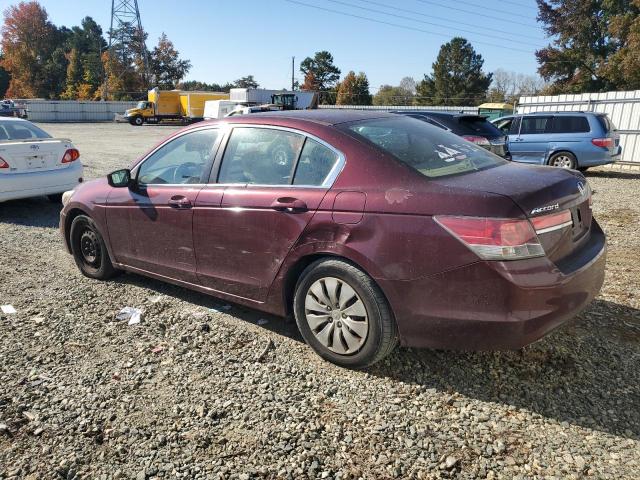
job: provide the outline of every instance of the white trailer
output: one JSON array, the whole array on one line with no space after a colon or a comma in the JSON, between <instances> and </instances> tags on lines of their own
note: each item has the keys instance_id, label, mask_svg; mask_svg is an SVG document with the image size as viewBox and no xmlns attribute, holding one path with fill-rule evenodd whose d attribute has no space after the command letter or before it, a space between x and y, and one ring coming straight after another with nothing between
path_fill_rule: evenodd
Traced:
<instances>
[{"instance_id":1,"label":"white trailer","mask_svg":"<svg viewBox=\"0 0 640 480\"><path fill-rule=\"evenodd\" d=\"M223 118L237 107L237 102L229 100L214 100L210 101L206 101L204 107L204 120L219 119Z\"/></svg>"}]
</instances>

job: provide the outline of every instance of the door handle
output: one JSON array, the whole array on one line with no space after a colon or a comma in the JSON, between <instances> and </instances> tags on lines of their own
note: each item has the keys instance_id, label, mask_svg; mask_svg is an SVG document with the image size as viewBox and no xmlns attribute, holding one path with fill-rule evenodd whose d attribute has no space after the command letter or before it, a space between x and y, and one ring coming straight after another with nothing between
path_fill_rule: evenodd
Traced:
<instances>
[{"instance_id":1,"label":"door handle","mask_svg":"<svg viewBox=\"0 0 640 480\"><path fill-rule=\"evenodd\" d=\"M192 208L192 204L189 199L181 195L178 195L171 197L167 204L172 208L177 209L188 209Z\"/></svg>"},{"instance_id":2,"label":"door handle","mask_svg":"<svg viewBox=\"0 0 640 480\"><path fill-rule=\"evenodd\" d=\"M280 211L291 213L298 212L303 212L309 210L305 202L296 198L290 197L280 197L273 202L270 207L275 210Z\"/></svg>"}]
</instances>

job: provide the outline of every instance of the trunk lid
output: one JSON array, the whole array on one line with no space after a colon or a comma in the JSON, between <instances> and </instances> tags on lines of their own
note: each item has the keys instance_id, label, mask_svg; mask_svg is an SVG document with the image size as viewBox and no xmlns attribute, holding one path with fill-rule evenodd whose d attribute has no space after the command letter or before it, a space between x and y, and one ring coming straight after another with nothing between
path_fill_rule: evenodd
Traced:
<instances>
[{"instance_id":1,"label":"trunk lid","mask_svg":"<svg viewBox=\"0 0 640 480\"><path fill-rule=\"evenodd\" d=\"M592 217L590 202L591 191L586 180L580 173L558 168L517 164L508 164L502 166L464 175L431 180L449 187L463 188L480 193L492 193L508 197L513 200L528 218L532 218L568 210L571 214L572 225L566 227L537 234L548 258L554 261L562 260L588 241L590 232Z\"/></svg>"},{"instance_id":2,"label":"trunk lid","mask_svg":"<svg viewBox=\"0 0 640 480\"><path fill-rule=\"evenodd\" d=\"M68 167L71 163L62 163L63 156L68 149L74 148L70 140L64 139L47 138L43 139L9 140L0 142L0 156L10 167L6 169L0 169L0 174L27 173L54 170Z\"/></svg>"}]
</instances>

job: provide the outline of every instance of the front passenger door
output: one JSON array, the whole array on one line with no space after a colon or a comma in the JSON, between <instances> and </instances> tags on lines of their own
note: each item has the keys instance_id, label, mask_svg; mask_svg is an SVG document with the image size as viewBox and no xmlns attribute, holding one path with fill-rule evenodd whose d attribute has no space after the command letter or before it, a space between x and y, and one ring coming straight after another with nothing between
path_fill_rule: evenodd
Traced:
<instances>
[{"instance_id":1,"label":"front passenger door","mask_svg":"<svg viewBox=\"0 0 640 480\"><path fill-rule=\"evenodd\" d=\"M132 173L135 185L129 188L113 188L108 200L107 219L110 239L117 262L152 273L192 283L197 281L192 232L193 208L196 198L204 183L204 179L209 173L219 139L219 129L208 128L190 131L167 142L142 161Z\"/></svg>"}]
</instances>

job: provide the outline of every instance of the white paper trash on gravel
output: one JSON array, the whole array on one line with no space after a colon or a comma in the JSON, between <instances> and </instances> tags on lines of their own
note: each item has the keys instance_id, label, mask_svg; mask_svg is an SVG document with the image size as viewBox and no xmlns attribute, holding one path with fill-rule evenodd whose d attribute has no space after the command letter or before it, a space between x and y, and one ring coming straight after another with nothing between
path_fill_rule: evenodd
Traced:
<instances>
[{"instance_id":1,"label":"white paper trash on gravel","mask_svg":"<svg viewBox=\"0 0 640 480\"><path fill-rule=\"evenodd\" d=\"M141 323L142 318L142 310L134 307L124 307L116 316L116 321L124 321L128 320L128 325L133 325Z\"/></svg>"},{"instance_id":2,"label":"white paper trash on gravel","mask_svg":"<svg viewBox=\"0 0 640 480\"><path fill-rule=\"evenodd\" d=\"M13 305L7 304L8 305L4 305L0 306L0 308L4 314L16 314L17 312Z\"/></svg>"}]
</instances>

